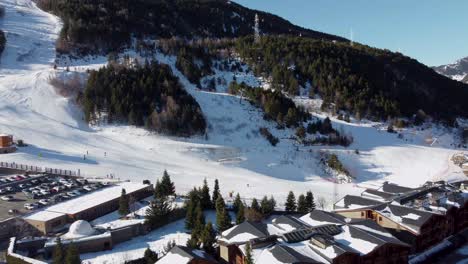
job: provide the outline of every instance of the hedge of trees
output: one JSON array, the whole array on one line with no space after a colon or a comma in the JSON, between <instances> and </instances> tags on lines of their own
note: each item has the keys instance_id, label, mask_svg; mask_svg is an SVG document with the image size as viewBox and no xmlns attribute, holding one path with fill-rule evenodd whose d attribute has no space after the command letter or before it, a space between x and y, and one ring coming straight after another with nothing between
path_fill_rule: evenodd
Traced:
<instances>
[{"instance_id":1,"label":"hedge of trees","mask_svg":"<svg viewBox=\"0 0 468 264\"><path fill-rule=\"evenodd\" d=\"M45 10L53 12L61 18L64 23L58 43L58 51L67 52L77 48L87 52L108 52L130 44L131 35L138 37L150 36L162 38L168 38L175 36L189 39L203 37L215 38L244 36L253 33L254 19L256 13L260 16L262 32L268 34L290 34L307 36L316 38L342 41L342 38L298 27L277 16L243 7L231 1L207 0L113 0L38 0L38 5Z\"/></svg>"},{"instance_id":2,"label":"hedge of trees","mask_svg":"<svg viewBox=\"0 0 468 264\"><path fill-rule=\"evenodd\" d=\"M242 37L237 40L236 49L243 59L251 65L256 73L271 78L273 87L285 91L292 95L298 94L299 85L311 84L310 97L319 94L323 99L323 107L337 111L342 110L352 112L359 118L364 117L376 119L386 119L390 117L404 116L411 117L420 110L437 119L452 119L457 115L468 117L468 111L465 98L468 98L468 85L457 82L438 74L430 68L412 59L401 54L357 44L352 45L342 42L336 43L301 37L275 36L261 37L260 43L254 43L252 37Z\"/></svg>"},{"instance_id":3,"label":"hedge of trees","mask_svg":"<svg viewBox=\"0 0 468 264\"><path fill-rule=\"evenodd\" d=\"M0 31L0 55L2 54L5 47L6 41L5 33L1 30Z\"/></svg>"},{"instance_id":4,"label":"hedge of trees","mask_svg":"<svg viewBox=\"0 0 468 264\"><path fill-rule=\"evenodd\" d=\"M85 118L89 122L104 120L110 123L117 122L122 122L137 126L145 126L150 130L166 134L180 136L187 136L204 133L206 128L206 122L199 105L193 97L186 92L172 72L169 66L152 62L144 65L131 68L115 65L111 65L91 72L83 95L80 98L84 107Z\"/></svg>"},{"instance_id":5,"label":"hedge of trees","mask_svg":"<svg viewBox=\"0 0 468 264\"><path fill-rule=\"evenodd\" d=\"M240 83L232 82L228 88L229 93L234 94L240 94L249 99L251 103L258 107L263 109L266 119L276 121L280 126L295 127L310 119L311 115L298 106L289 98L282 94L282 92L277 90L267 90L259 88L253 88L244 83Z\"/></svg>"},{"instance_id":6,"label":"hedge of trees","mask_svg":"<svg viewBox=\"0 0 468 264\"><path fill-rule=\"evenodd\" d=\"M191 83L196 84L201 89L200 80L202 77L207 75L212 74L211 64L211 57L206 53L204 48L202 47L187 46L180 49L177 53L176 68L182 72L187 78Z\"/></svg>"}]
</instances>

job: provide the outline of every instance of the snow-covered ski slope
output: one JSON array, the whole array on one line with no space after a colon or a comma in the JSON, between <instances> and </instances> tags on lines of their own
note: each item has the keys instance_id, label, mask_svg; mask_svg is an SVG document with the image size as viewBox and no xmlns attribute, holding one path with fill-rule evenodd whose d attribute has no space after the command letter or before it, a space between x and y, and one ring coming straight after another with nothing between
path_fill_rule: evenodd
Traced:
<instances>
[{"instance_id":1,"label":"snow-covered ski slope","mask_svg":"<svg viewBox=\"0 0 468 264\"><path fill-rule=\"evenodd\" d=\"M55 44L61 25L59 19L40 10L30 0L1 0L0 3L6 7L6 15L0 22L1 27L6 33L7 45L1 59L0 70L0 133L12 134L28 143L29 147L19 149L17 153L0 156L0 160L4 161L74 170L80 170L83 175L94 177L105 177L111 173L120 178L138 181L145 179L155 180L166 168L175 181L178 192L184 192L201 183L205 177L211 184L215 178L219 179L223 193L238 192L246 198L272 195L282 201L290 189L298 193L312 190L316 196L324 196L330 205L334 198L350 193L360 193L365 186L374 186L386 180L415 187L429 180L463 178L460 169L451 165L449 159L452 154L460 151L450 147L454 136L447 130L430 127L423 131L409 130L404 132L404 140L375 127L380 124L368 123L350 124L333 119L333 125L353 135L355 143L347 149L339 147L301 147L288 138L292 131L277 130L274 125L263 120L261 112L237 97L222 93L211 93L197 90L174 68L174 58L158 55L157 59L172 66L186 88L199 102L209 124L208 137L176 138L151 134L140 128L121 126L90 127L82 121L82 113L72 100L58 96L47 80L57 72L52 68L55 58ZM336 189L323 172L318 160L320 151L336 152L351 172L357 178L355 183L339 185ZM73 62L72 71L103 66L106 58L99 58L89 61L82 60ZM280 143L274 148L257 133L260 126L268 127L273 134L280 138ZM438 138L431 146L425 140L429 138ZM252 80L254 76L237 76L241 78ZM217 76L233 76L218 71ZM82 157L88 152L86 160ZM58 69L64 75L63 69Z\"/></svg>"}]
</instances>

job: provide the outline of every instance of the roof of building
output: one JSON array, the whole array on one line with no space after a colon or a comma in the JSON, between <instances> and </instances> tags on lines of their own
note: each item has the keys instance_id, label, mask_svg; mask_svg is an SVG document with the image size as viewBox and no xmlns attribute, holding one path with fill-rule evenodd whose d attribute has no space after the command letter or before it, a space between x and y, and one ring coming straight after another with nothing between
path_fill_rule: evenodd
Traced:
<instances>
[{"instance_id":1,"label":"roof of building","mask_svg":"<svg viewBox=\"0 0 468 264\"><path fill-rule=\"evenodd\" d=\"M418 233L421 227L433 216L438 214L421 210L415 209L410 207L392 204L383 204L373 209L381 214L386 217L404 226L417 233Z\"/></svg>"},{"instance_id":2,"label":"roof of building","mask_svg":"<svg viewBox=\"0 0 468 264\"><path fill-rule=\"evenodd\" d=\"M345 217L341 215L334 213L316 209L316 210L313 211L301 217L300 219L304 222L312 226L322 225L327 224L344 224L345 222Z\"/></svg>"},{"instance_id":3,"label":"roof of building","mask_svg":"<svg viewBox=\"0 0 468 264\"><path fill-rule=\"evenodd\" d=\"M310 257L303 255L291 248L284 245L275 245L275 246L269 249L268 249L272 256L280 263L289 263L293 264L300 263L322 263Z\"/></svg>"},{"instance_id":4,"label":"roof of building","mask_svg":"<svg viewBox=\"0 0 468 264\"><path fill-rule=\"evenodd\" d=\"M271 234L268 228L267 224L260 222L244 221L244 222L229 229L223 232L221 240L230 243L241 243L249 241L251 239L266 237Z\"/></svg>"},{"instance_id":5,"label":"roof of building","mask_svg":"<svg viewBox=\"0 0 468 264\"><path fill-rule=\"evenodd\" d=\"M295 229L302 228L307 226L307 224L301 220L291 215L282 215L272 220L273 225L277 227L286 231L290 231Z\"/></svg>"},{"instance_id":6,"label":"roof of building","mask_svg":"<svg viewBox=\"0 0 468 264\"><path fill-rule=\"evenodd\" d=\"M52 220L57 218L66 216L66 214L58 212L51 212L43 210L42 210L26 216L24 218L25 220L42 221L47 221Z\"/></svg>"},{"instance_id":7,"label":"roof of building","mask_svg":"<svg viewBox=\"0 0 468 264\"><path fill-rule=\"evenodd\" d=\"M122 188L126 190L127 194L130 194L138 190L149 187L148 185L131 182L123 182L98 190L94 191L84 195L44 208L25 217L25 219L48 221L57 218L61 214L75 214L112 200L120 198Z\"/></svg>"},{"instance_id":8,"label":"roof of building","mask_svg":"<svg viewBox=\"0 0 468 264\"><path fill-rule=\"evenodd\" d=\"M384 184L377 190L381 191L394 194L400 194L409 192L415 189L407 187L406 187L391 183L387 182L382 183Z\"/></svg>"},{"instance_id":9,"label":"roof of building","mask_svg":"<svg viewBox=\"0 0 468 264\"><path fill-rule=\"evenodd\" d=\"M327 225L316 226L314 227L302 228L291 231L287 233L282 234L281 237L285 242L289 243L293 243L301 241L304 241L308 239L314 234L319 233L326 234L332 236L336 235L342 232L342 231L338 225L333 224L329 224Z\"/></svg>"},{"instance_id":10,"label":"roof of building","mask_svg":"<svg viewBox=\"0 0 468 264\"><path fill-rule=\"evenodd\" d=\"M185 264L190 262L195 259L199 260L203 260L207 261L211 263L219 263L215 259L202 250L193 249L183 246L176 245L163 257L156 263L161 264Z\"/></svg>"},{"instance_id":11,"label":"roof of building","mask_svg":"<svg viewBox=\"0 0 468 264\"><path fill-rule=\"evenodd\" d=\"M379 246L389 243L410 247L407 244L397 239L384 228L379 225L375 222L371 220L367 219L367 220L354 221L350 223L350 229L351 235L373 243Z\"/></svg>"},{"instance_id":12,"label":"roof of building","mask_svg":"<svg viewBox=\"0 0 468 264\"><path fill-rule=\"evenodd\" d=\"M98 234L98 233L89 223L89 222L82 220L78 220L76 221L70 225L69 231L64 235L63 234L63 238L70 239L74 239Z\"/></svg>"},{"instance_id":13,"label":"roof of building","mask_svg":"<svg viewBox=\"0 0 468 264\"><path fill-rule=\"evenodd\" d=\"M375 200L359 196L351 195L347 195L342 198L342 199L335 203L335 208L336 210L345 209L355 209L371 207L376 206L382 204L382 201Z\"/></svg>"},{"instance_id":14,"label":"roof of building","mask_svg":"<svg viewBox=\"0 0 468 264\"><path fill-rule=\"evenodd\" d=\"M362 196L373 199L380 199L386 201L393 199L395 196L395 194L381 191L376 190L372 189L367 189L361 193L361 197Z\"/></svg>"}]
</instances>

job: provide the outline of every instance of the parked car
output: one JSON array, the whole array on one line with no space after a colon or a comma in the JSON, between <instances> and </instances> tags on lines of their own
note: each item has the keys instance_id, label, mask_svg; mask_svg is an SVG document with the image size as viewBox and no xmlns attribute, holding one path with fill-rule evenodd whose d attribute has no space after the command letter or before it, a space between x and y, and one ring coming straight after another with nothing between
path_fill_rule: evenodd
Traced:
<instances>
[{"instance_id":1,"label":"parked car","mask_svg":"<svg viewBox=\"0 0 468 264\"><path fill-rule=\"evenodd\" d=\"M10 195L5 195L7 196L1 196L0 199L4 201L10 201L14 200L14 197Z\"/></svg>"},{"instance_id":2,"label":"parked car","mask_svg":"<svg viewBox=\"0 0 468 264\"><path fill-rule=\"evenodd\" d=\"M8 192L4 189L0 189L0 194L5 194Z\"/></svg>"},{"instance_id":3,"label":"parked car","mask_svg":"<svg viewBox=\"0 0 468 264\"><path fill-rule=\"evenodd\" d=\"M8 192L14 192L14 188L12 187L7 187L4 189Z\"/></svg>"},{"instance_id":4,"label":"parked car","mask_svg":"<svg viewBox=\"0 0 468 264\"><path fill-rule=\"evenodd\" d=\"M50 195L50 192L47 190L41 190L40 193L45 196L48 195Z\"/></svg>"},{"instance_id":5,"label":"parked car","mask_svg":"<svg viewBox=\"0 0 468 264\"><path fill-rule=\"evenodd\" d=\"M66 195L68 195L70 197L76 197L77 195L73 192L67 192Z\"/></svg>"},{"instance_id":6,"label":"parked car","mask_svg":"<svg viewBox=\"0 0 468 264\"><path fill-rule=\"evenodd\" d=\"M8 209L8 214L13 215L15 215L19 213L20 212L16 209L10 209L9 211Z\"/></svg>"},{"instance_id":7,"label":"parked car","mask_svg":"<svg viewBox=\"0 0 468 264\"><path fill-rule=\"evenodd\" d=\"M30 203L26 203L25 205L24 203L24 208L28 210L33 210L37 208L38 207L34 204Z\"/></svg>"},{"instance_id":8,"label":"parked car","mask_svg":"<svg viewBox=\"0 0 468 264\"><path fill-rule=\"evenodd\" d=\"M50 204L51 201L48 199L42 199L37 202L45 206L46 205Z\"/></svg>"}]
</instances>

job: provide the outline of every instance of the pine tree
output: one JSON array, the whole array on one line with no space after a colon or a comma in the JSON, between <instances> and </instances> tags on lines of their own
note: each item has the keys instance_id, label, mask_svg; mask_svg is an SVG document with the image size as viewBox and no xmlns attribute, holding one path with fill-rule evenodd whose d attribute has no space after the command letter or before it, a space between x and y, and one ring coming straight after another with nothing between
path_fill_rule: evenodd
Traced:
<instances>
[{"instance_id":1,"label":"pine tree","mask_svg":"<svg viewBox=\"0 0 468 264\"><path fill-rule=\"evenodd\" d=\"M154 194L154 198L158 199L165 196L162 184L161 183L158 178L155 185Z\"/></svg>"},{"instance_id":2,"label":"pine tree","mask_svg":"<svg viewBox=\"0 0 468 264\"><path fill-rule=\"evenodd\" d=\"M275 211L276 205L276 201L272 195L269 200L269 207L270 213L273 213L274 209Z\"/></svg>"},{"instance_id":3,"label":"pine tree","mask_svg":"<svg viewBox=\"0 0 468 264\"><path fill-rule=\"evenodd\" d=\"M219 196L221 196L220 193L220 191L218 179L215 179L215 182L212 196L212 200L213 206L217 207L216 206L216 203L218 199Z\"/></svg>"},{"instance_id":4,"label":"pine tree","mask_svg":"<svg viewBox=\"0 0 468 264\"><path fill-rule=\"evenodd\" d=\"M199 249L200 247L200 242L199 233L193 232L189 240L187 240L186 246L193 249Z\"/></svg>"},{"instance_id":5,"label":"pine tree","mask_svg":"<svg viewBox=\"0 0 468 264\"><path fill-rule=\"evenodd\" d=\"M203 245L203 249L208 253L213 255L215 252L214 246L213 246L216 241L216 235L211 222L208 222L205 226L201 235L201 241Z\"/></svg>"},{"instance_id":6,"label":"pine tree","mask_svg":"<svg viewBox=\"0 0 468 264\"><path fill-rule=\"evenodd\" d=\"M254 264L253 258L252 255L252 250L251 246L250 241L246 243L245 250L246 251L244 260L244 264Z\"/></svg>"},{"instance_id":7,"label":"pine tree","mask_svg":"<svg viewBox=\"0 0 468 264\"><path fill-rule=\"evenodd\" d=\"M81 264L81 261L77 247L73 244L75 243L71 243L67 246L67 250L65 258L65 264Z\"/></svg>"},{"instance_id":8,"label":"pine tree","mask_svg":"<svg viewBox=\"0 0 468 264\"><path fill-rule=\"evenodd\" d=\"M240 203L240 206L239 204L236 216L236 224L239 224L244 222L245 220L245 208L243 203Z\"/></svg>"},{"instance_id":9,"label":"pine tree","mask_svg":"<svg viewBox=\"0 0 468 264\"><path fill-rule=\"evenodd\" d=\"M297 211L300 213L304 214L308 212L309 211L307 206L306 197L302 194L300 194L298 198L297 205Z\"/></svg>"},{"instance_id":10,"label":"pine tree","mask_svg":"<svg viewBox=\"0 0 468 264\"><path fill-rule=\"evenodd\" d=\"M161 183L163 190L163 194L167 196L171 195L175 195L175 186L173 182L171 181L170 176L166 170L164 170L163 176L161 182Z\"/></svg>"},{"instance_id":11,"label":"pine tree","mask_svg":"<svg viewBox=\"0 0 468 264\"><path fill-rule=\"evenodd\" d=\"M216 221L218 232L221 232L231 227L231 219L229 214L227 210L223 199L222 196L219 196L216 202Z\"/></svg>"},{"instance_id":12,"label":"pine tree","mask_svg":"<svg viewBox=\"0 0 468 264\"><path fill-rule=\"evenodd\" d=\"M130 213L129 206L129 199L126 193L126 190L124 189L122 189L121 194L121 196L119 200L119 206L118 213L123 216L124 216Z\"/></svg>"},{"instance_id":13,"label":"pine tree","mask_svg":"<svg viewBox=\"0 0 468 264\"><path fill-rule=\"evenodd\" d=\"M259 212L261 212L259 203L258 202L256 198L253 198L251 205L251 208L256 211Z\"/></svg>"},{"instance_id":14,"label":"pine tree","mask_svg":"<svg viewBox=\"0 0 468 264\"><path fill-rule=\"evenodd\" d=\"M205 217L200 203L198 203L196 207L195 214L195 220L193 232L201 233L205 225Z\"/></svg>"},{"instance_id":15,"label":"pine tree","mask_svg":"<svg viewBox=\"0 0 468 264\"><path fill-rule=\"evenodd\" d=\"M287 197L287 200L285 206L285 210L289 212L292 212L296 210L296 201L294 193L291 191L290 191Z\"/></svg>"},{"instance_id":16,"label":"pine tree","mask_svg":"<svg viewBox=\"0 0 468 264\"><path fill-rule=\"evenodd\" d=\"M308 212L313 212L311 211L315 210L316 205L315 205L313 193L310 191L309 190L306 194L306 201Z\"/></svg>"},{"instance_id":17,"label":"pine tree","mask_svg":"<svg viewBox=\"0 0 468 264\"><path fill-rule=\"evenodd\" d=\"M243 203L240 197L239 193L238 192L233 203L233 207L234 211L236 211L237 212L240 205Z\"/></svg>"},{"instance_id":18,"label":"pine tree","mask_svg":"<svg viewBox=\"0 0 468 264\"><path fill-rule=\"evenodd\" d=\"M62 264L64 261L64 254L63 256L64 249L63 245L61 241L60 237L57 237L56 242L53 253L53 258L52 263L55 264Z\"/></svg>"},{"instance_id":19,"label":"pine tree","mask_svg":"<svg viewBox=\"0 0 468 264\"><path fill-rule=\"evenodd\" d=\"M158 254L150 249L148 246L144 253L144 258L147 264L152 264L156 263L157 260L158 262Z\"/></svg>"},{"instance_id":20,"label":"pine tree","mask_svg":"<svg viewBox=\"0 0 468 264\"><path fill-rule=\"evenodd\" d=\"M145 219L146 217L146 223L150 225L152 228L156 228L164 225L168 223L169 221L168 215L169 215L172 210L172 205L170 201L168 201L167 197L161 197L161 198L153 200L150 205L146 212Z\"/></svg>"},{"instance_id":21,"label":"pine tree","mask_svg":"<svg viewBox=\"0 0 468 264\"><path fill-rule=\"evenodd\" d=\"M195 224L195 209L196 209L195 205L192 201L188 201L186 205L186 214L185 223L185 227L187 230L191 230L194 228Z\"/></svg>"},{"instance_id":22,"label":"pine tree","mask_svg":"<svg viewBox=\"0 0 468 264\"><path fill-rule=\"evenodd\" d=\"M276 207L276 202L272 196L270 197L272 198L268 199L267 196L264 196L261 201L260 204L260 212L264 215L266 216L271 214L274 210L275 205Z\"/></svg>"},{"instance_id":23,"label":"pine tree","mask_svg":"<svg viewBox=\"0 0 468 264\"><path fill-rule=\"evenodd\" d=\"M207 209L212 208L211 198L210 197L209 188L205 177L203 184L203 186L201 190L201 201L203 209Z\"/></svg>"}]
</instances>

